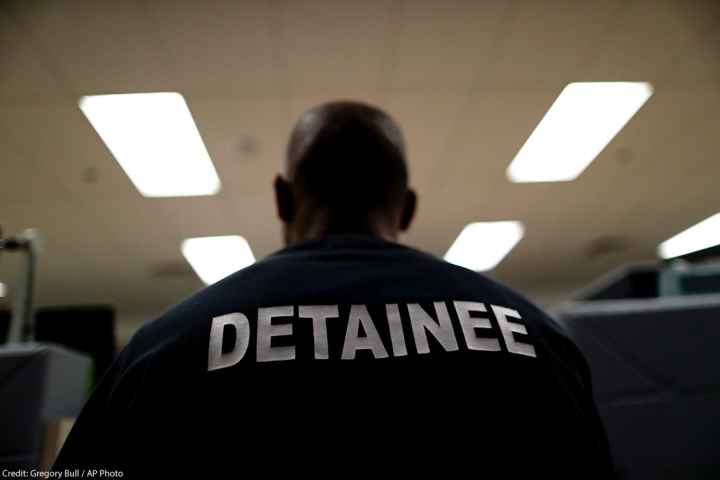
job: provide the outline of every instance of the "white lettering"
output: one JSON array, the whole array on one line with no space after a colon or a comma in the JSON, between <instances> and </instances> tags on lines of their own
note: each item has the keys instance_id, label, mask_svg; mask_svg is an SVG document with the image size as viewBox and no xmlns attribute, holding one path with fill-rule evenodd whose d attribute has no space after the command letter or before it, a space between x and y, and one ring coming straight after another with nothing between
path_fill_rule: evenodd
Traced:
<instances>
[{"instance_id":1,"label":"white lettering","mask_svg":"<svg viewBox=\"0 0 720 480\"><path fill-rule=\"evenodd\" d=\"M229 367L239 362L245 354L249 344L250 334L250 328L247 317L241 313L236 312L212 318L209 346L208 361L208 371ZM234 327L236 336L235 340L235 344L232 350L226 353L222 353L223 339L226 325Z\"/></svg>"},{"instance_id":2,"label":"white lettering","mask_svg":"<svg viewBox=\"0 0 720 480\"><path fill-rule=\"evenodd\" d=\"M434 302L435 310L438 318L438 322L431 318L422 308L419 304L408 304L408 311L410 316L413 333L418 353L426 354L430 352L427 336L425 332L429 331L433 336L443 347L447 351L455 351L459 349L445 302Z\"/></svg>"},{"instance_id":3,"label":"white lettering","mask_svg":"<svg viewBox=\"0 0 720 480\"><path fill-rule=\"evenodd\" d=\"M350 311L344 344L341 359L354 359L357 350L364 349L371 350L375 358L387 358L388 354L384 346L365 305L352 305ZM359 334L360 325L364 330L366 335L361 337Z\"/></svg>"},{"instance_id":4,"label":"white lettering","mask_svg":"<svg viewBox=\"0 0 720 480\"><path fill-rule=\"evenodd\" d=\"M258 309L257 334L257 361L262 362L288 360L295 359L295 350L294 346L272 347L271 342L272 337L279 336L286 336L292 334L292 324L288 323L279 325L272 325L272 319L276 317L289 317L293 315L294 311L294 306L278 306Z\"/></svg>"},{"instance_id":5,"label":"white lettering","mask_svg":"<svg viewBox=\"0 0 720 480\"><path fill-rule=\"evenodd\" d=\"M507 320L507 317L517 318L518 319L522 318L519 313L515 310L503 307L492 305L492 309L496 317L508 350L513 353L524 355L532 357L536 357L534 346L526 343L516 341L513 335L513 332L527 335L527 331L524 325Z\"/></svg>"},{"instance_id":6,"label":"white lettering","mask_svg":"<svg viewBox=\"0 0 720 480\"><path fill-rule=\"evenodd\" d=\"M386 307L386 312L392 344L393 356L407 356L407 351L401 320L399 309L397 304L388 304Z\"/></svg>"},{"instance_id":7,"label":"white lettering","mask_svg":"<svg viewBox=\"0 0 720 480\"><path fill-rule=\"evenodd\" d=\"M337 305L315 305L313 306L299 306L299 311L298 316L301 318L311 318L313 322L314 348L314 355L316 359L329 359L329 354L326 319L331 318L335 318L339 316Z\"/></svg>"},{"instance_id":8,"label":"white lettering","mask_svg":"<svg viewBox=\"0 0 720 480\"><path fill-rule=\"evenodd\" d=\"M476 333L475 328L490 329L492 328L489 318L479 317L471 317L470 312L487 312L487 309L483 303L462 301L455 301L454 304L458 317L467 345L470 350L490 351L501 351L499 340L495 338L479 338Z\"/></svg>"},{"instance_id":9,"label":"white lettering","mask_svg":"<svg viewBox=\"0 0 720 480\"><path fill-rule=\"evenodd\" d=\"M367 305L352 304L346 317L341 305L301 305L296 307L292 305L257 308L257 322L239 311L211 318L207 371L232 367L246 356L251 341L255 340L255 361L268 362L296 359L296 346L301 345L300 357L327 360L332 358L355 359L359 350L369 350L374 358L403 357L409 355L406 334L403 323L409 320L415 347L413 354L427 354L442 349L448 352L460 350L459 343L466 350L496 352L503 351L531 357L538 355L530 340L519 341L519 335L529 336L527 322L519 322L521 314L513 309L481 302L450 300L433 302L434 314L426 310L418 303L376 305L379 315L386 315L381 324L375 324ZM296 331L293 325L295 321L307 322L306 318L312 320L312 341L309 324ZM382 338L377 326L388 329L380 332L389 334L389 338ZM449 315L449 301L457 314ZM401 308L407 308L407 318L401 315ZM344 339L336 329L344 329ZM311 340L314 348L311 358L310 349ZM328 325L328 319L335 319ZM464 338L464 344L458 337Z\"/></svg>"}]
</instances>

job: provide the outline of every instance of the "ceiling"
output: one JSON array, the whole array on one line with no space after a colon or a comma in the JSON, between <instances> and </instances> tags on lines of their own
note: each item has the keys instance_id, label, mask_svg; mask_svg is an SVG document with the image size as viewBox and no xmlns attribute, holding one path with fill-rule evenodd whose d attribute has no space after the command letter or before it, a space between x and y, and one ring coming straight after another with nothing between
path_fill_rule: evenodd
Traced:
<instances>
[{"instance_id":1,"label":"ceiling","mask_svg":"<svg viewBox=\"0 0 720 480\"><path fill-rule=\"evenodd\" d=\"M488 220L523 220L527 235L491 275L533 296L556 286L564 293L625 262L653 258L658 242L720 210L720 2L714 1L385 1L61 1L3 1L0 10L0 222L6 234L37 226L44 238L37 297L40 305L103 302L114 304L123 315L152 316L202 286L180 255L179 244L186 237L225 234L243 234L259 258L282 246L270 191L273 175L279 170L289 129L303 110L328 99L349 98L373 102L397 117L409 142L411 181L420 194L419 215L412 230L402 241L442 256L466 222ZM220 194L209 197L150 199L140 196L76 106L80 95L174 90L184 94L223 183ZM591 165L574 183L514 184L506 180L505 168L568 81L650 81L656 93ZM5 254L0 260L0 279L12 285L20 266L17 259Z\"/></svg>"}]
</instances>

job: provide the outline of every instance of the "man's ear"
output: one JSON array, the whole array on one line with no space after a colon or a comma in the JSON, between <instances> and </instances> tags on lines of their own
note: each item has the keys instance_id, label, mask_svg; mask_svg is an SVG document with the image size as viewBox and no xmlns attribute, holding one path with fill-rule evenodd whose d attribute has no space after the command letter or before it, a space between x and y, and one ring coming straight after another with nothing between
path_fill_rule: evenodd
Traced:
<instances>
[{"instance_id":1,"label":"man's ear","mask_svg":"<svg viewBox=\"0 0 720 480\"><path fill-rule=\"evenodd\" d=\"M416 212L417 206L417 196L413 189L408 189L405 195L405 199L402 212L401 211L400 223L399 227L400 231L406 231L409 227L413 220Z\"/></svg>"},{"instance_id":2,"label":"man's ear","mask_svg":"<svg viewBox=\"0 0 720 480\"><path fill-rule=\"evenodd\" d=\"M287 223L291 223L294 218L295 212L292 188L289 182L282 177L279 173L275 178L274 183L274 187L276 203L277 215L282 222Z\"/></svg>"}]
</instances>

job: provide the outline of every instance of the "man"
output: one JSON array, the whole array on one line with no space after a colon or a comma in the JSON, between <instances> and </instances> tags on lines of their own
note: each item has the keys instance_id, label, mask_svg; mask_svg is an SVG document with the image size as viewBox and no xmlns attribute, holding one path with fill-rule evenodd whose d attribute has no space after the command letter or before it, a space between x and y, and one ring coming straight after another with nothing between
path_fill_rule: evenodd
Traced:
<instances>
[{"instance_id":1,"label":"man","mask_svg":"<svg viewBox=\"0 0 720 480\"><path fill-rule=\"evenodd\" d=\"M395 242L400 232L408 229L416 209L416 194L409 189L404 142L400 129L385 112L364 103L342 101L320 105L302 115L291 135L287 151L286 175L275 178L276 209L284 229L285 248L203 290L140 329L120 355L86 405L56 462L56 468L103 469L135 478L193 472L208 476L211 471L239 477L333 477L480 476L513 478L529 472L535 478L608 478L612 471L607 441L593 402L588 367L579 351L548 316L517 293L479 274Z\"/></svg>"}]
</instances>

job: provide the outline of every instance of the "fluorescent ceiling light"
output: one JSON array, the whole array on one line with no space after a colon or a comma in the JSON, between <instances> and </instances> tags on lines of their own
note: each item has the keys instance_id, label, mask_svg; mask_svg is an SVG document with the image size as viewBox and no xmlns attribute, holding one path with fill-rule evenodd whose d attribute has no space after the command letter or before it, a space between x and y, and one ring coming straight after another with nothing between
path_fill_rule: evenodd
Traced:
<instances>
[{"instance_id":1,"label":"fluorescent ceiling light","mask_svg":"<svg viewBox=\"0 0 720 480\"><path fill-rule=\"evenodd\" d=\"M582 82L568 84L563 90L507 168L508 177L514 182L545 182L574 180L582 173L649 98L653 92L652 86L645 82Z\"/></svg>"},{"instance_id":2,"label":"fluorescent ceiling light","mask_svg":"<svg viewBox=\"0 0 720 480\"><path fill-rule=\"evenodd\" d=\"M663 258L671 258L676 257L715 246L720 244L720 212L691 227L663 242L658 247L658 254Z\"/></svg>"},{"instance_id":3,"label":"fluorescent ceiling light","mask_svg":"<svg viewBox=\"0 0 720 480\"><path fill-rule=\"evenodd\" d=\"M79 107L140 193L147 197L167 197L213 195L220 191L220 180L182 94L171 92L81 96Z\"/></svg>"},{"instance_id":4,"label":"fluorescent ceiling light","mask_svg":"<svg viewBox=\"0 0 720 480\"><path fill-rule=\"evenodd\" d=\"M200 278L206 284L212 284L241 269L254 263L255 259L248 242L242 236L211 236L185 239L181 245L182 253Z\"/></svg>"},{"instance_id":5,"label":"fluorescent ceiling light","mask_svg":"<svg viewBox=\"0 0 720 480\"><path fill-rule=\"evenodd\" d=\"M514 247L523 236L524 230L522 223L515 221L499 221L495 222L483 222L471 223L465 226L445 255L445 260L451 263L465 267L475 271L485 271L493 269Z\"/></svg>"}]
</instances>

